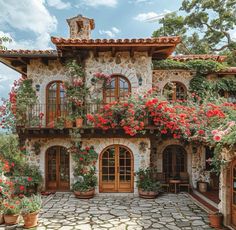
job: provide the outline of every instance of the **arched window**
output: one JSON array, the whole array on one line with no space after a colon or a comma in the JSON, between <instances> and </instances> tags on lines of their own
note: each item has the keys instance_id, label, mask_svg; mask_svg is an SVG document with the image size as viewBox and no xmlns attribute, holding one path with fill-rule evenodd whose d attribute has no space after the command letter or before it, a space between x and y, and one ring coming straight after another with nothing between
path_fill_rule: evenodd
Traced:
<instances>
[{"instance_id":1,"label":"arched window","mask_svg":"<svg viewBox=\"0 0 236 230\"><path fill-rule=\"evenodd\" d=\"M187 90L185 86L182 83L178 82L170 82L165 85L163 89L163 95L169 100L175 101L178 100L186 100L187 96Z\"/></svg>"},{"instance_id":2,"label":"arched window","mask_svg":"<svg viewBox=\"0 0 236 230\"><path fill-rule=\"evenodd\" d=\"M226 98L228 102L232 103L236 103L236 91L228 91L220 90L219 94L221 97L225 97Z\"/></svg>"},{"instance_id":3,"label":"arched window","mask_svg":"<svg viewBox=\"0 0 236 230\"><path fill-rule=\"evenodd\" d=\"M129 81L125 77L119 76L112 76L111 81L105 86L103 94L104 102L105 103L109 103L115 101L125 101L125 99L129 94L131 91L131 86Z\"/></svg>"},{"instance_id":4,"label":"arched window","mask_svg":"<svg viewBox=\"0 0 236 230\"><path fill-rule=\"evenodd\" d=\"M185 150L182 146L176 145L171 145L166 147L163 153L163 172L166 174L167 178L175 177L179 177L181 172L182 173L187 172L187 154Z\"/></svg>"},{"instance_id":5,"label":"arched window","mask_svg":"<svg viewBox=\"0 0 236 230\"><path fill-rule=\"evenodd\" d=\"M58 121L56 120L60 117L64 117L66 114L66 104L65 91L63 85L64 84L60 81L55 81L50 83L49 83L46 90L46 111L47 125L48 125L53 122Z\"/></svg>"}]
</instances>

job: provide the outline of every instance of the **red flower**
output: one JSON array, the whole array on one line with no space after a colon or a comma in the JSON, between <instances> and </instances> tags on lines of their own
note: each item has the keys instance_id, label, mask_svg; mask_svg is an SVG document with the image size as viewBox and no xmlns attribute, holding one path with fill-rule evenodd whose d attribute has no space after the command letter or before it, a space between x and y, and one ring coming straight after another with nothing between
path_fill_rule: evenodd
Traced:
<instances>
[{"instance_id":1,"label":"red flower","mask_svg":"<svg viewBox=\"0 0 236 230\"><path fill-rule=\"evenodd\" d=\"M20 191L24 191L25 189L26 188L22 185L19 186Z\"/></svg>"},{"instance_id":2,"label":"red flower","mask_svg":"<svg viewBox=\"0 0 236 230\"><path fill-rule=\"evenodd\" d=\"M81 157L78 159L81 161L83 161L83 158Z\"/></svg>"},{"instance_id":3,"label":"red flower","mask_svg":"<svg viewBox=\"0 0 236 230\"><path fill-rule=\"evenodd\" d=\"M12 162L11 165L13 167L16 165Z\"/></svg>"},{"instance_id":4,"label":"red flower","mask_svg":"<svg viewBox=\"0 0 236 230\"><path fill-rule=\"evenodd\" d=\"M29 177L26 179L30 182L33 180L31 179L33 178Z\"/></svg>"},{"instance_id":5,"label":"red flower","mask_svg":"<svg viewBox=\"0 0 236 230\"><path fill-rule=\"evenodd\" d=\"M205 131L203 130L199 130L198 133L200 135L204 135L205 133Z\"/></svg>"}]
</instances>

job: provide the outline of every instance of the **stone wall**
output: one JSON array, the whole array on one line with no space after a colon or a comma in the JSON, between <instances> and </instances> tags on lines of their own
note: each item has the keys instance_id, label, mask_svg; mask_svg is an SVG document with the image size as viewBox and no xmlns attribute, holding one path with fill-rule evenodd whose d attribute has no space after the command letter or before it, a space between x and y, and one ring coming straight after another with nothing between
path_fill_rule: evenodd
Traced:
<instances>
[{"instance_id":1,"label":"stone wall","mask_svg":"<svg viewBox=\"0 0 236 230\"><path fill-rule=\"evenodd\" d=\"M220 175L220 184L219 189L220 187L219 196L220 202L218 206L220 212L223 213L224 217L224 224L228 226L229 225L231 224L231 215L232 199L231 201L232 193L232 185L233 187L232 178L232 171L231 173L232 167L232 163L236 161L236 149L230 151L225 148L226 149L223 149L221 154L223 159L225 160L226 164L222 167Z\"/></svg>"},{"instance_id":2,"label":"stone wall","mask_svg":"<svg viewBox=\"0 0 236 230\"><path fill-rule=\"evenodd\" d=\"M138 171L139 168L144 168L150 166L150 143L149 139L145 138L131 138L127 139L121 138L109 138L105 139L101 138L93 138L89 139L82 139L83 147L93 145L96 151L99 155L107 147L115 144L119 144L128 147L132 151L134 158L134 172ZM28 147L27 150L29 153L28 160L30 164L39 166L39 167L44 179L45 179L45 156L47 149L53 146L61 146L67 148L71 146L71 139L50 138L51 139L39 139L28 141L27 144ZM73 171L73 167L74 163L71 156L70 158L70 180L71 186L75 181ZM35 141L40 142L41 146L40 155L35 155L33 146ZM96 168L96 172L99 179L99 161L97 161ZM135 184L134 188L135 188L134 192L137 193L137 189ZM45 181L43 186L45 189ZM97 192L99 192L98 189L97 187Z\"/></svg>"},{"instance_id":3,"label":"stone wall","mask_svg":"<svg viewBox=\"0 0 236 230\"><path fill-rule=\"evenodd\" d=\"M156 151L152 151L151 156L151 161L153 166L157 167L158 172L163 172L163 153L166 147L170 145L178 145L183 147L187 154L187 172L189 173L190 181L191 184L193 188L197 188L197 180L198 182L200 176L200 172L205 166L205 150L204 146L199 146L195 151L191 144L185 145L178 140L174 139L170 139L166 140L161 140L154 142L152 146L155 150ZM208 177L207 182L209 182L209 176ZM209 174L209 172L205 173L209 175Z\"/></svg>"},{"instance_id":4,"label":"stone wall","mask_svg":"<svg viewBox=\"0 0 236 230\"><path fill-rule=\"evenodd\" d=\"M153 70L153 85L158 87L160 90L161 92L161 94L163 89L166 84L173 81L182 83L188 90L189 88L189 83L190 81L193 77L195 73L187 70L181 70L177 69L175 70Z\"/></svg>"},{"instance_id":5,"label":"stone wall","mask_svg":"<svg viewBox=\"0 0 236 230\"><path fill-rule=\"evenodd\" d=\"M94 73L100 72L109 75L120 75L126 77L129 81L131 85L131 93L141 93L151 88L152 86L152 69L151 71L152 61L150 56L149 58L146 52L142 53L139 52L135 53L133 57L130 57L130 54L127 52L118 52L114 58L110 52L99 52L99 57L95 58L91 52L89 57L86 61L85 68L86 74L87 84L90 88L91 95L91 99L96 99L98 98L102 99L102 91L96 89L102 89L102 85L95 85L95 86L91 84L91 80L93 77ZM142 83L143 84L139 85L139 81L140 77L142 79Z\"/></svg>"}]
</instances>

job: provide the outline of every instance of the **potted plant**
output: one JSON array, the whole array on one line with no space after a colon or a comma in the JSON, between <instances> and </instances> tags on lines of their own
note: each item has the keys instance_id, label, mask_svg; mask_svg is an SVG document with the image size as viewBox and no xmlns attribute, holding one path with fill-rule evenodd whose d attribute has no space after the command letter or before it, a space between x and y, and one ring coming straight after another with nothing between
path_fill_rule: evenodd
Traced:
<instances>
[{"instance_id":1,"label":"potted plant","mask_svg":"<svg viewBox=\"0 0 236 230\"><path fill-rule=\"evenodd\" d=\"M4 219L3 208L3 199L0 198L0 225L4 223Z\"/></svg>"},{"instance_id":2,"label":"potted plant","mask_svg":"<svg viewBox=\"0 0 236 230\"><path fill-rule=\"evenodd\" d=\"M208 174L207 176L207 171L206 171L202 169L203 170L200 170L199 178L198 183L198 187L199 191L203 193L206 192L207 192L208 187L207 178Z\"/></svg>"},{"instance_id":3,"label":"potted plant","mask_svg":"<svg viewBox=\"0 0 236 230\"><path fill-rule=\"evenodd\" d=\"M24 228L32 228L37 226L38 224L38 218L39 212L42 206L42 200L40 195L33 195L30 197L23 197L21 201L21 212L23 217L24 223Z\"/></svg>"},{"instance_id":4,"label":"potted plant","mask_svg":"<svg viewBox=\"0 0 236 230\"><path fill-rule=\"evenodd\" d=\"M219 212L214 212L216 213L210 213L209 216L210 226L215 228L220 229L222 227L223 219L223 214Z\"/></svg>"},{"instance_id":5,"label":"potted plant","mask_svg":"<svg viewBox=\"0 0 236 230\"><path fill-rule=\"evenodd\" d=\"M8 198L3 201L3 209L5 224L8 225L13 225L18 224L20 219L21 203L19 199L15 198Z\"/></svg>"},{"instance_id":6,"label":"potted plant","mask_svg":"<svg viewBox=\"0 0 236 230\"><path fill-rule=\"evenodd\" d=\"M156 198L160 190L160 182L156 180L155 175L156 169L148 168L144 169L138 169L140 170L136 173L137 177L138 175L137 186L139 190L139 196L142 198L151 199Z\"/></svg>"},{"instance_id":7,"label":"potted plant","mask_svg":"<svg viewBox=\"0 0 236 230\"><path fill-rule=\"evenodd\" d=\"M98 155L95 150L93 146L88 146L84 148L81 148L80 144L74 144L73 146L68 149L68 151L72 156L75 163L74 168L74 174L77 179L73 186L73 191L77 198L92 198L94 195L95 191L95 187L97 184L97 178L95 174L96 173L95 169L95 165L97 160Z\"/></svg>"},{"instance_id":8,"label":"potted plant","mask_svg":"<svg viewBox=\"0 0 236 230\"><path fill-rule=\"evenodd\" d=\"M88 172L82 176L83 175L78 176L78 180L74 183L73 188L74 193L77 198L82 199L88 199L94 197L95 191L95 187L97 184L97 178L95 175L95 171L94 169L90 169L89 172Z\"/></svg>"}]
</instances>

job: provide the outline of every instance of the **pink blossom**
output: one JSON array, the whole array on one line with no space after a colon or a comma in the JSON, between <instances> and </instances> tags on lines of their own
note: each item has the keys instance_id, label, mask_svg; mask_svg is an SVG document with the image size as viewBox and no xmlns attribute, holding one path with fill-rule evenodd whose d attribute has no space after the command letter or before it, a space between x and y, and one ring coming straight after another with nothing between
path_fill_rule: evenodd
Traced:
<instances>
[{"instance_id":1,"label":"pink blossom","mask_svg":"<svg viewBox=\"0 0 236 230\"><path fill-rule=\"evenodd\" d=\"M217 134L219 131L217 130L212 130L211 133L213 135Z\"/></svg>"},{"instance_id":2,"label":"pink blossom","mask_svg":"<svg viewBox=\"0 0 236 230\"><path fill-rule=\"evenodd\" d=\"M219 135L214 135L213 138L213 140L217 142L221 141L221 138L223 138Z\"/></svg>"}]
</instances>

